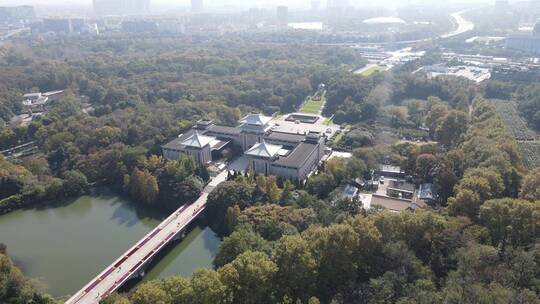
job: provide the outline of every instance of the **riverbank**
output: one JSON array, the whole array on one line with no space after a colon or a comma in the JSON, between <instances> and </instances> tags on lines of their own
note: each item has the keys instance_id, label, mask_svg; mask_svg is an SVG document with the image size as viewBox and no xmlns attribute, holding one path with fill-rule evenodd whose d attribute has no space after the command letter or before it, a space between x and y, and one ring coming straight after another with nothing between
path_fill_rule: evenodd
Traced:
<instances>
[{"instance_id":1,"label":"riverbank","mask_svg":"<svg viewBox=\"0 0 540 304\"><path fill-rule=\"evenodd\" d=\"M107 189L97 188L89 195L85 195L76 199L13 211L0 217L0 240L8 246L12 258L27 276L39 280L45 291L60 299L66 299L66 296L74 293L113 260L161 222L168 215L157 212L152 208L145 208ZM221 241L203 222L198 224L187 234L184 242L172 244L162 260L156 259L156 263L150 271L153 278L174 274L188 275L197 268L210 266L214 255Z\"/></svg>"}]
</instances>

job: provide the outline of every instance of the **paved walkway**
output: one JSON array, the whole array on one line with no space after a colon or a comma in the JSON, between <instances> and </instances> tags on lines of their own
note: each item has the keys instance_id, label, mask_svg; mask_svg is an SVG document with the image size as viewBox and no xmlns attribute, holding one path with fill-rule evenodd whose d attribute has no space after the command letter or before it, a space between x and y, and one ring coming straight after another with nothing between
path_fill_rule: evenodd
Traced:
<instances>
[{"instance_id":1,"label":"paved walkway","mask_svg":"<svg viewBox=\"0 0 540 304\"><path fill-rule=\"evenodd\" d=\"M166 219L108 267L66 302L68 304L92 304L99 303L100 300L116 290L129 279L132 275L137 273L141 267L163 248L176 235L192 222L199 214L203 212L206 206L208 195L213 189L227 178L227 171L225 170L213 179L204 190L199 199L190 205L184 205Z\"/></svg>"}]
</instances>

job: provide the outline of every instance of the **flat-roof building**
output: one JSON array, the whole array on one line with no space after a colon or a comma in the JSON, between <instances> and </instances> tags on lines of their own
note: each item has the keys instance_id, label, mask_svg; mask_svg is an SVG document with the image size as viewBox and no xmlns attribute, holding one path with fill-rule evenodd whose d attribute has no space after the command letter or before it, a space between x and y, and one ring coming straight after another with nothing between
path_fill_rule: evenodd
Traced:
<instances>
[{"instance_id":1,"label":"flat-roof building","mask_svg":"<svg viewBox=\"0 0 540 304\"><path fill-rule=\"evenodd\" d=\"M506 47L510 49L514 49L532 53L535 54L540 54L540 22L537 22L534 27L532 34L517 34L509 35L506 40Z\"/></svg>"},{"instance_id":2,"label":"flat-roof building","mask_svg":"<svg viewBox=\"0 0 540 304\"><path fill-rule=\"evenodd\" d=\"M370 205L373 207L377 206L382 207L391 211L398 212L408 210L415 210L419 208L426 208L426 204L420 201L416 200L412 200L396 198L374 194L372 197Z\"/></svg>"}]
</instances>

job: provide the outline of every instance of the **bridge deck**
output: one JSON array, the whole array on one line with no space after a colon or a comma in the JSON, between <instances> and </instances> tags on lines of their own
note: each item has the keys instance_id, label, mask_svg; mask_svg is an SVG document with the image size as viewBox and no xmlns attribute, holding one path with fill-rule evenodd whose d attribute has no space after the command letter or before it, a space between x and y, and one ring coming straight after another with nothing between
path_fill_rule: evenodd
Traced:
<instances>
[{"instance_id":1,"label":"bridge deck","mask_svg":"<svg viewBox=\"0 0 540 304\"><path fill-rule=\"evenodd\" d=\"M184 229L205 209L208 195L217 185L225 180L228 172L224 171L214 178L204 190L199 199L190 205L184 205L172 214L159 225L151 231L85 286L66 302L66 304L94 304L99 302L103 298L115 291L131 277L140 270L141 267L164 247L173 237Z\"/></svg>"}]
</instances>

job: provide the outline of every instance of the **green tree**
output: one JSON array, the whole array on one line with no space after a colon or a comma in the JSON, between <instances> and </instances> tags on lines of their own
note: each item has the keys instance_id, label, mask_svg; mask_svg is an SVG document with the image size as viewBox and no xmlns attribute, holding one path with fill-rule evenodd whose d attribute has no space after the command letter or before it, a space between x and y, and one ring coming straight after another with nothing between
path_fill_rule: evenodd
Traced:
<instances>
[{"instance_id":1,"label":"green tree","mask_svg":"<svg viewBox=\"0 0 540 304\"><path fill-rule=\"evenodd\" d=\"M506 199L491 200L484 203L480 209L480 219L485 226L489 229L494 245L502 244L503 249L507 243L513 246L526 246L535 242L540 236L540 207L538 204L522 200L512 199L504 198Z\"/></svg>"},{"instance_id":2,"label":"green tree","mask_svg":"<svg viewBox=\"0 0 540 304\"><path fill-rule=\"evenodd\" d=\"M254 189L252 185L244 182L232 181L226 181L217 186L208 196L207 207L209 218L213 219L212 225L216 230L224 233L228 231L226 216L227 209L236 205L242 210L250 206L253 202L253 193Z\"/></svg>"},{"instance_id":3,"label":"green tree","mask_svg":"<svg viewBox=\"0 0 540 304\"><path fill-rule=\"evenodd\" d=\"M415 172L416 176L420 177L424 182L430 181L435 172L435 170L438 164L438 160L434 155L430 154L422 154L417 157L416 162Z\"/></svg>"},{"instance_id":4,"label":"green tree","mask_svg":"<svg viewBox=\"0 0 540 304\"><path fill-rule=\"evenodd\" d=\"M169 295L161 288L157 282L148 282L140 285L136 290L131 297L133 304L167 304L171 303L171 299Z\"/></svg>"},{"instance_id":5,"label":"green tree","mask_svg":"<svg viewBox=\"0 0 540 304\"><path fill-rule=\"evenodd\" d=\"M453 147L457 145L460 141L460 137L464 134L467 129L468 118L466 113L459 111L452 111L439 120L439 124L437 126L435 130L435 138L442 144L447 147Z\"/></svg>"},{"instance_id":6,"label":"green tree","mask_svg":"<svg viewBox=\"0 0 540 304\"><path fill-rule=\"evenodd\" d=\"M485 168L487 169L469 169L465 174L463 178L456 187L456 196L449 199L450 210L455 214L468 216L471 218L476 218L481 205L487 200L500 197L504 189L504 184L501 175L495 170Z\"/></svg>"},{"instance_id":7,"label":"green tree","mask_svg":"<svg viewBox=\"0 0 540 304\"><path fill-rule=\"evenodd\" d=\"M436 132L435 131L441 122L442 119L447 116L449 111L447 106L439 102L438 102L433 105L432 106L425 119L425 125L429 128L432 135Z\"/></svg>"},{"instance_id":8,"label":"green tree","mask_svg":"<svg viewBox=\"0 0 540 304\"><path fill-rule=\"evenodd\" d=\"M316 175L309 178L305 186L307 191L311 194L316 195L320 198L327 198L330 193L337 187L336 182L333 176L325 173L320 174Z\"/></svg>"},{"instance_id":9,"label":"green tree","mask_svg":"<svg viewBox=\"0 0 540 304\"><path fill-rule=\"evenodd\" d=\"M47 185L45 189L45 195L48 200L55 200L59 198L63 197L64 193L63 191L64 189L64 182L62 179L56 178L52 178Z\"/></svg>"},{"instance_id":10,"label":"green tree","mask_svg":"<svg viewBox=\"0 0 540 304\"><path fill-rule=\"evenodd\" d=\"M115 293L111 295L110 295L104 299L99 302L101 304L131 304L131 301L127 298L116 293Z\"/></svg>"},{"instance_id":11,"label":"green tree","mask_svg":"<svg viewBox=\"0 0 540 304\"><path fill-rule=\"evenodd\" d=\"M194 292L191 284L191 280L181 277L176 276L172 276L159 281L160 288L170 297L171 303L180 304L189 304L194 303Z\"/></svg>"},{"instance_id":12,"label":"green tree","mask_svg":"<svg viewBox=\"0 0 540 304\"><path fill-rule=\"evenodd\" d=\"M64 181L63 185L66 196L71 197L77 196L84 192L88 186L88 182L86 176L78 170L72 170L64 173L63 178L64 176Z\"/></svg>"},{"instance_id":13,"label":"green tree","mask_svg":"<svg viewBox=\"0 0 540 304\"><path fill-rule=\"evenodd\" d=\"M245 304L262 304L266 303L270 304L275 303L274 296L275 289L273 285L275 275L278 269L277 265L264 253L258 252L247 251L238 256L231 264L238 274L238 278L237 287L234 291L234 303Z\"/></svg>"},{"instance_id":14,"label":"green tree","mask_svg":"<svg viewBox=\"0 0 540 304\"><path fill-rule=\"evenodd\" d=\"M42 294L35 289L31 283L13 263L10 258L6 255L5 246L0 244L0 303L12 304L11 303L54 304L56 303L50 296Z\"/></svg>"},{"instance_id":15,"label":"green tree","mask_svg":"<svg viewBox=\"0 0 540 304\"><path fill-rule=\"evenodd\" d=\"M300 235L286 236L278 244L274 258L279 270L277 271L275 280L277 285L278 298L282 298L286 296L292 299L298 299L304 301L308 299L310 295L314 294L317 275L317 263L310 250L309 245Z\"/></svg>"},{"instance_id":16,"label":"green tree","mask_svg":"<svg viewBox=\"0 0 540 304\"><path fill-rule=\"evenodd\" d=\"M353 282L357 276L357 266L354 262L356 258L355 256L358 251L358 235L351 226L342 224L340 225L334 225L324 228L318 228L308 229L303 235L310 245L312 252L317 263L317 279L316 290L322 301L329 300L332 296L345 288L343 282Z\"/></svg>"},{"instance_id":17,"label":"green tree","mask_svg":"<svg viewBox=\"0 0 540 304\"><path fill-rule=\"evenodd\" d=\"M283 188L281 193L280 204L283 205L287 205L291 204L294 198L293 197L293 191L295 190L295 186L294 185L291 181L287 179L284 183Z\"/></svg>"},{"instance_id":18,"label":"green tree","mask_svg":"<svg viewBox=\"0 0 540 304\"><path fill-rule=\"evenodd\" d=\"M213 262L214 266L218 268L233 261L236 257L245 252L250 251L255 251L268 252L270 248L268 242L265 240L258 234L251 229L242 227L243 228L237 229L228 237L225 237L217 252Z\"/></svg>"},{"instance_id":19,"label":"green tree","mask_svg":"<svg viewBox=\"0 0 540 304\"><path fill-rule=\"evenodd\" d=\"M227 286L222 282L220 276L217 272L204 269L201 269L194 272L191 279L191 285L193 290L194 296L191 303L198 304L223 304L232 303L230 298L228 296Z\"/></svg>"},{"instance_id":20,"label":"green tree","mask_svg":"<svg viewBox=\"0 0 540 304\"><path fill-rule=\"evenodd\" d=\"M107 126L102 126L104 127L97 128L95 131L95 141L96 145L104 146L108 146L112 143L119 141L121 134L121 129L115 127Z\"/></svg>"}]
</instances>

